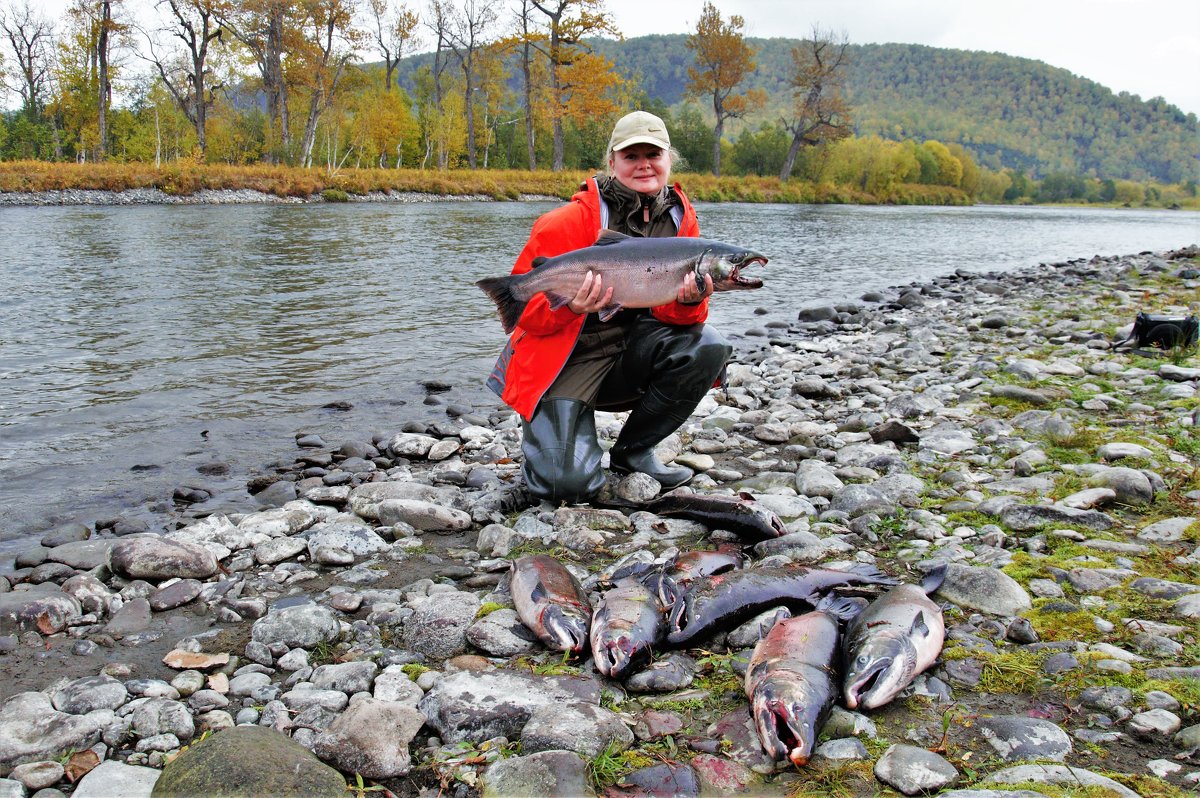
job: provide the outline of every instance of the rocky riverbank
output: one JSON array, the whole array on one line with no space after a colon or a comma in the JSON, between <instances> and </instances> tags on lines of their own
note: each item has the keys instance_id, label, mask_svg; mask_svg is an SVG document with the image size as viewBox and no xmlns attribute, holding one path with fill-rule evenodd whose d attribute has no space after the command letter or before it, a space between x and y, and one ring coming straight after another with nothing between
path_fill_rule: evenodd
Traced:
<instances>
[{"instance_id":1,"label":"rocky riverbank","mask_svg":"<svg viewBox=\"0 0 1200 798\"><path fill-rule=\"evenodd\" d=\"M772 762L759 749L739 677L762 625L759 619L679 651L663 650L649 669L620 683L599 677L590 663L551 654L521 625L500 582L511 557L546 550L574 568L593 598L617 562L657 560L734 538L700 524L626 509L531 507L519 479L519 424L509 412L449 417L362 440L326 443L317 431L298 437L296 458L248 481L264 509L246 514L192 514L162 536L116 519L57 528L18 557L11 579L0 578L0 775L0 796L215 794L233 786L249 794L330 794L384 787L399 795L910 795L947 788L953 798L1077 795L1182 796L1200 784L1200 547L1200 369L1194 355L1157 358L1111 348L1139 310L1181 314L1200 303L1200 251L1194 250L1057 263L1005 274L961 274L863 297L861 302L802 310L797 321L749 331L758 344L731 366L727 388L712 394L667 448L698 472L691 490L750 493L786 521L788 535L746 548L755 565L869 563L910 583L938 563L950 563L946 581L933 597L946 608L947 640L941 659L898 700L870 714L835 710L813 762L802 770ZM605 489L625 502L645 503L658 486L635 475ZM612 440L621 419L600 414L601 435Z\"/></svg>"}]
</instances>

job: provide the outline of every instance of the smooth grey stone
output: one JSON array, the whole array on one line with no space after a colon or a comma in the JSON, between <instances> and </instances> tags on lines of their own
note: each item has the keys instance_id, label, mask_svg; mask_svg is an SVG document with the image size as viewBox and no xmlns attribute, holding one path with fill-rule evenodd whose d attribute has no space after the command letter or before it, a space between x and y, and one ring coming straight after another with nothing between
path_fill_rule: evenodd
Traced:
<instances>
[{"instance_id":1,"label":"smooth grey stone","mask_svg":"<svg viewBox=\"0 0 1200 798\"><path fill-rule=\"evenodd\" d=\"M254 622L252 629L252 638L270 647L280 645L289 648L303 648L310 649L320 643L335 640L340 634L341 628L335 610L320 605L308 603L288 607L271 612Z\"/></svg>"},{"instance_id":2,"label":"smooth grey stone","mask_svg":"<svg viewBox=\"0 0 1200 798\"><path fill-rule=\"evenodd\" d=\"M97 675L72 681L53 693L51 700L55 709L74 715L83 715L101 709L116 709L128 701L129 694L123 683L107 675Z\"/></svg>"},{"instance_id":3,"label":"smooth grey stone","mask_svg":"<svg viewBox=\"0 0 1200 798\"><path fill-rule=\"evenodd\" d=\"M1069 735L1058 726L1046 720L1021 716L1000 716L981 719L978 725L984 736L1005 762L1048 759L1061 762L1073 751Z\"/></svg>"},{"instance_id":4,"label":"smooth grey stone","mask_svg":"<svg viewBox=\"0 0 1200 798\"><path fill-rule=\"evenodd\" d=\"M128 765L114 760L106 760L85 775L80 780L72 793L72 798L111 798L116 795L125 798L150 798L154 787L162 773L156 768Z\"/></svg>"},{"instance_id":5,"label":"smooth grey stone","mask_svg":"<svg viewBox=\"0 0 1200 798\"><path fill-rule=\"evenodd\" d=\"M344 771L358 773L367 778L384 779L405 775L411 768L409 745L426 720L425 716L412 707L371 698L363 698L356 701L323 732L316 737L313 750L319 757Z\"/></svg>"},{"instance_id":6,"label":"smooth grey stone","mask_svg":"<svg viewBox=\"0 0 1200 798\"><path fill-rule=\"evenodd\" d=\"M489 672L459 672L447 675L434 685L420 702L419 709L427 716L429 725L436 730L444 742L450 744L468 741L481 742L501 735L515 740L536 708L581 702L599 705L600 687L594 680L568 677L537 677L514 671L497 670Z\"/></svg>"},{"instance_id":7,"label":"smooth grey stone","mask_svg":"<svg viewBox=\"0 0 1200 798\"><path fill-rule=\"evenodd\" d=\"M587 703L576 703L553 706L547 705L535 708L521 732L522 752L529 753L551 750L571 750L588 759L593 759L612 744L617 752L628 748L634 742L634 734L615 712Z\"/></svg>"},{"instance_id":8,"label":"smooth grey stone","mask_svg":"<svg viewBox=\"0 0 1200 798\"><path fill-rule=\"evenodd\" d=\"M64 754L90 747L100 739L100 730L94 717L67 714L56 710L52 705L50 697L43 693L27 692L11 696L0 708L0 769L6 770L22 762L57 759Z\"/></svg>"},{"instance_id":9,"label":"smooth grey stone","mask_svg":"<svg viewBox=\"0 0 1200 798\"><path fill-rule=\"evenodd\" d=\"M959 775L957 769L944 758L926 749L904 744L893 744L875 764L874 773L878 780L909 796L935 791L953 782Z\"/></svg>"}]
</instances>

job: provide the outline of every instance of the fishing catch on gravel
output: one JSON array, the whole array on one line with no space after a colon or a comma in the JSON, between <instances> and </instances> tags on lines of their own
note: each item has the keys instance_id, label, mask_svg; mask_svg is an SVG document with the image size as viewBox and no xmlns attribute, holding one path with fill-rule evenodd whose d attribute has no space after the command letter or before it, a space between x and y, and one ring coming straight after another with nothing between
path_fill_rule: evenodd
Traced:
<instances>
[{"instance_id":1,"label":"fishing catch on gravel","mask_svg":"<svg viewBox=\"0 0 1200 798\"><path fill-rule=\"evenodd\" d=\"M792 564L781 566L736 570L695 581L674 604L668 622L668 642L676 647L715 631L731 628L759 612L778 605L815 607L821 597L835 588L857 585L896 585L899 581L866 564L857 564L844 571Z\"/></svg>"},{"instance_id":2,"label":"fishing catch on gravel","mask_svg":"<svg viewBox=\"0 0 1200 798\"><path fill-rule=\"evenodd\" d=\"M665 636L666 626L657 596L640 578L626 577L617 582L612 588L604 593L592 621L590 639L596 669L602 674L614 679L619 679L641 668L650 661L654 649Z\"/></svg>"},{"instance_id":3,"label":"fishing catch on gravel","mask_svg":"<svg viewBox=\"0 0 1200 798\"><path fill-rule=\"evenodd\" d=\"M718 241L693 237L639 238L607 230L601 232L594 245L549 258L535 258L531 271L523 274L481 279L475 283L496 303L506 333L512 332L529 300L539 293L545 293L553 311L566 306L577 291L589 271L599 275L604 285L613 289L612 302L599 312L600 320L607 321L621 309L655 307L673 301L684 275L693 274L699 288L704 288L704 276L711 276L714 292L761 288L763 281L742 275L740 270L754 263L765 264L768 258L752 250Z\"/></svg>"},{"instance_id":4,"label":"fishing catch on gravel","mask_svg":"<svg viewBox=\"0 0 1200 798\"><path fill-rule=\"evenodd\" d=\"M926 596L940 586L947 570L943 566L930 572L920 585L905 584L894 587L873 602L849 624L844 640L846 671L843 684L844 702L848 709L874 709L889 703L917 676L933 664L941 652L945 636L945 625L941 608Z\"/></svg>"},{"instance_id":5,"label":"fishing catch on gravel","mask_svg":"<svg viewBox=\"0 0 1200 798\"><path fill-rule=\"evenodd\" d=\"M826 598L819 602L815 610L800 616L778 622L754 649L745 678L745 692L751 703L751 712L763 750L776 759L786 758L799 767L807 764L821 729L831 710L838 692L834 677L834 663L839 641L839 620L858 612L858 606L852 599Z\"/></svg>"},{"instance_id":6,"label":"fishing catch on gravel","mask_svg":"<svg viewBox=\"0 0 1200 798\"><path fill-rule=\"evenodd\" d=\"M510 590L515 608L522 623L540 639L544 645L553 650L579 653L587 643L592 611L587 596L579 582L560 562L547 555L530 555L514 560L511 566Z\"/></svg>"}]
</instances>

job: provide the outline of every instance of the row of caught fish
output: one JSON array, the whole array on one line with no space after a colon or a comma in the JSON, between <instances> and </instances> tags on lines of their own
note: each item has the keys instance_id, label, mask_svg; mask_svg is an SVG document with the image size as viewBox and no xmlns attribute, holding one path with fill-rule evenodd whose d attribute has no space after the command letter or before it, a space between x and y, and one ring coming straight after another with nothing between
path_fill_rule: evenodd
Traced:
<instances>
[{"instance_id":1,"label":"row of caught fish","mask_svg":"<svg viewBox=\"0 0 1200 798\"><path fill-rule=\"evenodd\" d=\"M809 613L778 622L755 647L744 682L758 736L765 752L777 759L786 757L798 766L808 763L821 729L839 692L837 674L839 652L843 666L840 691L848 709L874 709L891 702L915 677L935 663L944 643L945 629L941 608L927 597L944 579L944 569L931 573L921 585L903 584L894 587L863 609L851 599L826 597ZM848 620L845 635L840 634L840 621Z\"/></svg>"},{"instance_id":2,"label":"row of caught fish","mask_svg":"<svg viewBox=\"0 0 1200 798\"><path fill-rule=\"evenodd\" d=\"M797 764L806 763L816 736L838 693L833 675L839 650L846 665L841 691L849 708L873 709L887 703L937 659L945 636L941 609L926 597L940 584L943 572L932 573L921 586L902 584L867 565L838 570L792 565L741 570L739 554L721 551L685 553L667 566L634 568L615 574L594 615L583 587L561 563L546 555L525 556L513 562L509 588L520 619L549 649L578 653L589 644L597 670L609 678L621 679L644 666L663 642L675 646L733 627L774 606L816 608L806 614L777 623L756 646L746 678L746 690L764 749L777 758L787 756ZM861 602L832 596L832 590L853 585L893 585L892 589L863 610ZM844 641L839 646L839 621L850 621Z\"/></svg>"}]
</instances>

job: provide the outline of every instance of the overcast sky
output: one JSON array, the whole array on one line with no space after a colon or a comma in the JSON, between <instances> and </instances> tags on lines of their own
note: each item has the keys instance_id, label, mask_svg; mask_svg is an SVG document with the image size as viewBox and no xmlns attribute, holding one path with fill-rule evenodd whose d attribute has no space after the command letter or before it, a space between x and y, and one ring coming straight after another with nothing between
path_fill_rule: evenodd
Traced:
<instances>
[{"instance_id":1,"label":"overcast sky","mask_svg":"<svg viewBox=\"0 0 1200 798\"><path fill-rule=\"evenodd\" d=\"M968 50L993 51L1040 60L1100 83L1116 92L1127 91L1147 99L1160 95L1183 110L1200 114L1200 0L917 0L713 0L724 19L735 13L744 17L746 36L802 38L815 25L845 33L852 44L900 42ZM656 33L692 33L703 7L703 0L607 0L606 4L626 38Z\"/></svg>"},{"instance_id":2,"label":"overcast sky","mask_svg":"<svg viewBox=\"0 0 1200 798\"><path fill-rule=\"evenodd\" d=\"M1127 91L1147 100L1158 95L1188 112L1200 113L1200 0L715 0L714 4L725 18L734 13L744 17L747 36L800 38L815 24L845 34L854 44L900 42L968 50L994 51L1040 60L1098 82L1116 92ZM656 33L692 33L703 7L703 0L604 0L626 38ZM69 0L32 0L51 13L62 12ZM410 8L423 12L426 0L404 0ZM129 5L142 8L153 4L153 0L126 0ZM0 0L2 6L15 0Z\"/></svg>"}]
</instances>

